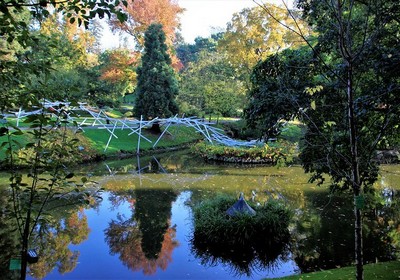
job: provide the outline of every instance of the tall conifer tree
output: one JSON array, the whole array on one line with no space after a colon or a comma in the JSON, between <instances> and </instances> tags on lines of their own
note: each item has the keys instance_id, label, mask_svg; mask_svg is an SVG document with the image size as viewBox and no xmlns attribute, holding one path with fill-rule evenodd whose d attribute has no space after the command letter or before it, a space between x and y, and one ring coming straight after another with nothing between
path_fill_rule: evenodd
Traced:
<instances>
[{"instance_id":1,"label":"tall conifer tree","mask_svg":"<svg viewBox=\"0 0 400 280\"><path fill-rule=\"evenodd\" d=\"M151 24L145 34L145 40L144 53L142 57L142 65L137 69L138 79L137 87L135 91L136 95L136 99L134 112L137 117L143 116L144 119L152 119L158 117L169 117L178 113L178 107L174 99L178 92L178 85L175 73L171 65L171 59L167 51L167 46L165 42L165 35L161 24Z\"/></svg>"}]
</instances>

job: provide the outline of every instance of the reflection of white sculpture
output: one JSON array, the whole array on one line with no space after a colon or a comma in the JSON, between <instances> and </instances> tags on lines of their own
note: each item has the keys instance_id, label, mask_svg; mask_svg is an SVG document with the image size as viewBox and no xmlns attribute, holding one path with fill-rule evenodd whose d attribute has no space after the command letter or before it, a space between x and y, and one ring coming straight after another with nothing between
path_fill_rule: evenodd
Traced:
<instances>
[{"instance_id":1,"label":"reflection of white sculpture","mask_svg":"<svg viewBox=\"0 0 400 280\"><path fill-rule=\"evenodd\" d=\"M191 127L195 129L197 133L200 133L208 142L220 144L227 146L254 146L257 144L257 140L247 141L240 141L232 139L224 134L223 130L212 126L215 123L204 121L206 120L195 117L180 118L175 115L174 117L163 119L157 118L147 121L140 118L140 120L132 119L123 119L111 118L101 109L97 109L89 106L85 103L79 103L79 107L70 107L68 102L51 102L46 99L43 103L43 107L48 111L54 110L54 113L60 113L62 111L68 121L73 121L74 119L73 112L77 110L83 111L89 114L91 117L84 118L78 125L78 129L84 130L85 126L95 127L99 129L105 129L111 134L105 147L105 151L106 151L113 137L118 138L116 134L114 133L116 129L127 129L131 130L129 135L136 134L138 135L137 153L139 152L141 139L152 143L152 141L145 137L142 133L142 129L146 127L151 127L154 122L158 122L160 125L165 127L163 131L153 145L154 148L160 140L168 130L171 125ZM17 121L17 127L19 124L19 120L24 117L34 114L42 113L43 109L27 112L21 109L16 113Z\"/></svg>"}]
</instances>

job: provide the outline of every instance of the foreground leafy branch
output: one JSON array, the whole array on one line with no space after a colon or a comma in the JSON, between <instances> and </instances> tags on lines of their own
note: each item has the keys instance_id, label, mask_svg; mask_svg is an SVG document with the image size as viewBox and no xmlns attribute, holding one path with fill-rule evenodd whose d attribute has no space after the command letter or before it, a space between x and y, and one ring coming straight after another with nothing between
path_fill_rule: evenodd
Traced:
<instances>
[{"instance_id":1,"label":"foreground leafy branch","mask_svg":"<svg viewBox=\"0 0 400 280\"><path fill-rule=\"evenodd\" d=\"M88 202L90 196L83 187L87 181L86 177L81 179L81 183L77 183L71 180L75 174L68 171L67 164L69 163L64 160L70 153L74 153L78 148L76 139L70 139L67 135L68 130L67 126L68 122L63 119L64 111L60 110L58 115L54 117L43 107L40 113L29 116L25 121L31 127L24 131L6 123L1 129L1 136L6 136L6 141L2 142L0 146L7 147L6 151L8 164L11 168L10 175L10 185L12 193L13 213L16 220L21 242L21 279L25 279L27 271L27 267L28 261L27 257L32 235L42 218L43 219L50 201L60 199L60 197L73 193L80 198ZM33 155L27 156L18 152L16 149L21 146L13 137L30 133L32 141L27 143L24 148L32 151ZM15 164L17 156L19 161L25 162L24 166L30 166L29 170L19 170Z\"/></svg>"}]
</instances>

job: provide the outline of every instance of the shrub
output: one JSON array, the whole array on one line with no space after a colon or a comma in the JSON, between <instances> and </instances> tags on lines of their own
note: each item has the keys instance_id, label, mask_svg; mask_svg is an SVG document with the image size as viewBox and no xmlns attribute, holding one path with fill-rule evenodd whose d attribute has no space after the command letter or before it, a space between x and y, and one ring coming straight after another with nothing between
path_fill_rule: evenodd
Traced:
<instances>
[{"instance_id":1,"label":"shrub","mask_svg":"<svg viewBox=\"0 0 400 280\"><path fill-rule=\"evenodd\" d=\"M249 148L245 147L230 147L219 145L210 145L203 141L192 147L192 152L201 156L205 159L239 163L256 163L275 164L282 161L287 163L292 161L294 152L296 147L286 142L281 142L278 144L265 144L262 146L258 146Z\"/></svg>"}]
</instances>

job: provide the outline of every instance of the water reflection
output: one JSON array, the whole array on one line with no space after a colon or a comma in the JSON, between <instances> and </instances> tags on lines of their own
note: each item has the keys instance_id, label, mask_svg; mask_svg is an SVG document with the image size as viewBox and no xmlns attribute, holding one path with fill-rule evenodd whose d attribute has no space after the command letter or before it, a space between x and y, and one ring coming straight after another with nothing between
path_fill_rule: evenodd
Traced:
<instances>
[{"instance_id":1,"label":"water reflection","mask_svg":"<svg viewBox=\"0 0 400 280\"><path fill-rule=\"evenodd\" d=\"M307 198L304 208L298 209L296 221L292 235L295 240L292 247L292 252L295 260L301 272L305 272L314 271L320 269L326 269L348 265L352 263L354 252L354 244L352 204L348 196L331 196L329 201L325 192L310 194Z\"/></svg>"},{"instance_id":2,"label":"water reflection","mask_svg":"<svg viewBox=\"0 0 400 280\"><path fill-rule=\"evenodd\" d=\"M207 164L187 154L174 153L162 157L119 160L82 167L81 173L90 173L106 190L103 194L105 200L84 208L80 205L58 208L47 215L36 230L32 247L38 249L40 260L29 267L33 278L59 279L66 274L70 279L94 278L103 276L96 273L101 265L91 261L94 251L104 263L104 269L113 274L109 277L129 279L157 278L163 279L187 278L250 279L256 274L262 277L277 277L297 273L350 265L353 261L353 223L352 200L350 195L330 195L327 190L306 183L308 178L299 167L277 169L272 167L253 167ZM295 218L290 228L290 238L253 246L257 249L227 247L222 244L210 244L204 240L192 239L192 225L191 206L219 193L237 194L240 192L260 203L270 198L282 200L295 211ZM391 187L400 188L398 166L385 173L377 187L377 192L367 198L364 220L364 257L367 262L383 261L400 258L400 193ZM0 193L0 275L6 279L16 279L15 271L9 271L9 259L18 256L18 237L9 207L10 203L8 190L3 187Z\"/></svg>"},{"instance_id":3,"label":"water reflection","mask_svg":"<svg viewBox=\"0 0 400 280\"><path fill-rule=\"evenodd\" d=\"M352 265L354 258L354 236L352 196L348 194L332 194L327 200L327 196L325 192L308 194L307 204L298 213L292 236L293 240L292 253L301 273ZM364 263L393 260L399 256L400 243L399 242L400 234L398 230L400 223L400 210L398 206L400 195L394 192L390 199L391 203L382 203L388 201L385 197L385 190L379 189L372 194L368 194L366 199L369 206L364 209L363 229L364 239Z\"/></svg>"},{"instance_id":4,"label":"water reflection","mask_svg":"<svg viewBox=\"0 0 400 280\"><path fill-rule=\"evenodd\" d=\"M88 225L87 218L82 208L78 209L72 209L57 217L51 222L41 223L34 239L33 245L37 250L40 257L38 262L29 266L30 275L41 280L54 269L57 269L60 274L64 274L74 270L77 264L79 256L79 250L70 250L69 246L72 244L76 245L81 243L87 239L90 231Z\"/></svg>"},{"instance_id":5,"label":"water reflection","mask_svg":"<svg viewBox=\"0 0 400 280\"><path fill-rule=\"evenodd\" d=\"M62 203L58 203L57 211L52 211L51 214L42 217L39 221L37 226L32 233L32 238L30 248L35 249L40 257L37 263L29 265L29 275L38 279L43 279L52 271L56 269L60 274L64 274L73 270L76 266L80 251L72 250L68 247L72 244L78 245L87 239L90 231L84 209L78 201L69 200L69 207ZM1 189L0 198L1 202L0 229L0 271L1 279L19 279L19 270L9 270L10 259L18 260L20 252L19 237L15 220L9 216L12 212L9 211L11 204L11 200L9 200L5 189ZM56 205L52 204L53 208Z\"/></svg>"},{"instance_id":6,"label":"water reflection","mask_svg":"<svg viewBox=\"0 0 400 280\"><path fill-rule=\"evenodd\" d=\"M117 219L113 219L109 222L109 226L105 231L105 238L110 248L111 254L118 254L120 259L127 267L133 271L142 271L146 275L151 275L155 273L158 267L164 271L172 260L172 251L179 245L175 239L176 229L171 224L171 209L173 201L175 201L177 195L171 188L162 190L154 189L150 186L142 186L134 191L122 191L114 190L110 198L114 206L115 202L120 203L122 198L130 203L131 213L130 217L126 218L123 214L118 214ZM153 160L148 171L157 172L160 170L160 164L157 160Z\"/></svg>"},{"instance_id":7,"label":"water reflection","mask_svg":"<svg viewBox=\"0 0 400 280\"><path fill-rule=\"evenodd\" d=\"M142 270L144 274L149 275L154 274L157 268L166 269L168 264L172 262L172 251L179 245L175 238L176 229L170 225L171 211L172 202L176 199L176 194L170 190L162 190L141 189L135 191L135 198L130 196L129 200L131 204L132 215L127 219L120 213L116 219L111 220L108 227L105 231L106 239L112 254L118 254L121 261L129 268L134 271ZM123 197L123 194L118 195Z\"/></svg>"},{"instance_id":8,"label":"water reflection","mask_svg":"<svg viewBox=\"0 0 400 280\"><path fill-rule=\"evenodd\" d=\"M289 232L276 236L265 236L256 240L248 240L244 241L244 245L238 243L232 242L229 237L217 243L205 239L199 236L195 232L192 241L191 239L192 252L196 257L200 259L202 265L211 266L223 265L228 267L232 274L236 276L245 275L250 276L257 271L270 271L278 267L278 263L287 262L289 257L289 243L290 237Z\"/></svg>"}]
</instances>

